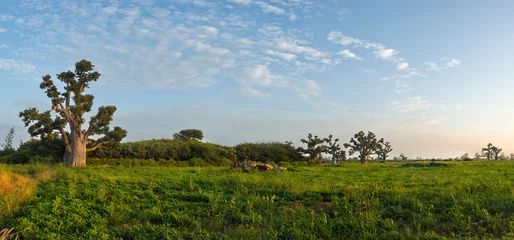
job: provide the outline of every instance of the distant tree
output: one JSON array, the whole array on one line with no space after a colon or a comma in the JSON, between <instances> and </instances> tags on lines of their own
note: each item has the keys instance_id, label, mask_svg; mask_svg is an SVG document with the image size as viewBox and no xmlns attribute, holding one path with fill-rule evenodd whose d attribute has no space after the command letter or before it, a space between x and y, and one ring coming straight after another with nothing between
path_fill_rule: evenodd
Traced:
<instances>
[{"instance_id":1,"label":"distant tree","mask_svg":"<svg viewBox=\"0 0 514 240\"><path fill-rule=\"evenodd\" d=\"M511 153L510 156L510 160L514 160L514 153Z\"/></svg>"},{"instance_id":2,"label":"distant tree","mask_svg":"<svg viewBox=\"0 0 514 240\"><path fill-rule=\"evenodd\" d=\"M494 146L491 148L493 156L495 160L499 160L502 158L500 158L503 153L502 154L502 149L501 149L497 147Z\"/></svg>"},{"instance_id":3,"label":"distant tree","mask_svg":"<svg viewBox=\"0 0 514 240\"><path fill-rule=\"evenodd\" d=\"M469 160L470 158L468 153L466 153L459 158L462 160Z\"/></svg>"},{"instance_id":4,"label":"distant tree","mask_svg":"<svg viewBox=\"0 0 514 240\"><path fill-rule=\"evenodd\" d=\"M502 152L500 156L499 155L499 160L506 160L509 158Z\"/></svg>"},{"instance_id":5,"label":"distant tree","mask_svg":"<svg viewBox=\"0 0 514 240\"><path fill-rule=\"evenodd\" d=\"M376 153L378 156L378 158L383 162L381 163L386 163L386 159L387 159L389 153L393 151L393 150L391 147L390 142L385 142L383 138L378 141L378 143Z\"/></svg>"},{"instance_id":6,"label":"distant tree","mask_svg":"<svg viewBox=\"0 0 514 240\"><path fill-rule=\"evenodd\" d=\"M339 160L343 160L342 161L346 160L346 152L343 150L342 149L338 142L340 140L336 138L337 139L332 140L333 136L331 135L329 135L329 137L324 139L327 145L325 149L328 154L332 155L332 158L333 164L337 164Z\"/></svg>"},{"instance_id":7,"label":"distant tree","mask_svg":"<svg viewBox=\"0 0 514 240\"><path fill-rule=\"evenodd\" d=\"M487 160L491 160L494 157L493 148L494 147L492 143L490 143L484 148L482 148L482 150L483 156L487 158Z\"/></svg>"},{"instance_id":8,"label":"distant tree","mask_svg":"<svg viewBox=\"0 0 514 240\"><path fill-rule=\"evenodd\" d=\"M92 110L94 96L90 94L85 94L84 91L89 88L90 82L95 82L100 78L100 73L93 71L94 65L90 62L86 60L81 60L75 64L75 70L61 73L57 75L57 79L64 84L64 91L60 92L54 83L50 75L43 76L43 80L39 87L46 92L47 96L51 101L51 110L46 112L40 113L34 108L27 109L19 114L26 126L29 126L29 134L43 136L52 135L54 131L58 131L61 135L65 144L65 163L73 167L86 166L86 153L89 151L94 151L110 141L121 141L126 135L126 131L119 127L115 127L112 131L110 125L116 110L116 106L103 106L98 108L98 113L90 118L89 127L83 130L83 125L86 121L84 115ZM55 118L50 117L50 111L57 113ZM100 135L100 137L94 139L90 137L96 135ZM64 130L69 129L69 134Z\"/></svg>"},{"instance_id":9,"label":"distant tree","mask_svg":"<svg viewBox=\"0 0 514 240\"><path fill-rule=\"evenodd\" d=\"M483 155L479 153L475 153L474 158L476 160L480 160L481 159Z\"/></svg>"},{"instance_id":10,"label":"distant tree","mask_svg":"<svg viewBox=\"0 0 514 240\"><path fill-rule=\"evenodd\" d=\"M306 148L298 147L299 152L303 153L304 154L308 154L311 159L316 161L320 161L321 159L321 155L324 151L326 147L322 145L325 141L326 140L320 138L316 135L317 136L313 136L310 132L307 139L301 139L302 144L303 143L308 145L307 146Z\"/></svg>"},{"instance_id":11,"label":"distant tree","mask_svg":"<svg viewBox=\"0 0 514 240\"><path fill-rule=\"evenodd\" d=\"M402 152L399 157L398 156L399 160L408 160L408 156L407 158Z\"/></svg>"},{"instance_id":12,"label":"distant tree","mask_svg":"<svg viewBox=\"0 0 514 240\"><path fill-rule=\"evenodd\" d=\"M11 127L7 135L6 134L5 142L2 144L1 145L5 152L6 151L12 151L14 150L13 146L13 142L15 135L15 127Z\"/></svg>"},{"instance_id":13,"label":"distant tree","mask_svg":"<svg viewBox=\"0 0 514 240\"><path fill-rule=\"evenodd\" d=\"M292 141L285 141L286 144L290 146L293 146L294 145Z\"/></svg>"},{"instance_id":14,"label":"distant tree","mask_svg":"<svg viewBox=\"0 0 514 240\"><path fill-rule=\"evenodd\" d=\"M372 154L376 151L379 144L374 133L370 132L366 135L363 131L359 131L361 132L356 133L353 138L351 138L349 143L344 144L345 148L349 148L349 154L352 155L356 152L359 152L359 158L362 164L367 164L368 160L368 156Z\"/></svg>"},{"instance_id":15,"label":"distant tree","mask_svg":"<svg viewBox=\"0 0 514 240\"><path fill-rule=\"evenodd\" d=\"M197 129L184 129L186 130L182 130L178 133L173 134L173 136L175 139L186 140L195 140L199 141L203 140L203 138L204 136L202 131Z\"/></svg>"}]
</instances>

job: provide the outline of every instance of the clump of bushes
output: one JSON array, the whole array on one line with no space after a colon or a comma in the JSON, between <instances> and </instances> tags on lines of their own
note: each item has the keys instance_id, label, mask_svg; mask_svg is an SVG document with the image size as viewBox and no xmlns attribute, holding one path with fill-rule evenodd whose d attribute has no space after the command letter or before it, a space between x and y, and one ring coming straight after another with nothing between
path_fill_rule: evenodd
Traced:
<instances>
[{"instance_id":1,"label":"clump of bushes","mask_svg":"<svg viewBox=\"0 0 514 240\"><path fill-rule=\"evenodd\" d=\"M404 168L411 167L449 167L457 165L457 163L449 162L414 162L410 163L405 163L399 166Z\"/></svg>"}]
</instances>

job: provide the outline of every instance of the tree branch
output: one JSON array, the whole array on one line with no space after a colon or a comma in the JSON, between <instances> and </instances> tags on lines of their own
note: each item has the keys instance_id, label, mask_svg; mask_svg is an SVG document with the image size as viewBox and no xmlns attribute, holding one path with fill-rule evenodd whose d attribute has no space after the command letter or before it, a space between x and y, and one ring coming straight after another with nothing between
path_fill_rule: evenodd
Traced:
<instances>
[{"instance_id":1,"label":"tree branch","mask_svg":"<svg viewBox=\"0 0 514 240\"><path fill-rule=\"evenodd\" d=\"M98 142L96 145L91 148L86 150L86 152L94 151L95 150L99 148L103 145L103 142Z\"/></svg>"}]
</instances>

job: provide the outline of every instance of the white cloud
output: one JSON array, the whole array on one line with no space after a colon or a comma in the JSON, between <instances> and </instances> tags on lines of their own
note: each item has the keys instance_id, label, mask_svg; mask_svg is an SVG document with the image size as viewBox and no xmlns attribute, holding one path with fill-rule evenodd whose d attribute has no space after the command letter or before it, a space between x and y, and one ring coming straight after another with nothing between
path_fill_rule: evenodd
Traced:
<instances>
[{"instance_id":1,"label":"white cloud","mask_svg":"<svg viewBox=\"0 0 514 240\"><path fill-rule=\"evenodd\" d=\"M2 28L0 28L0 33L4 33L8 32L8 29Z\"/></svg>"},{"instance_id":2,"label":"white cloud","mask_svg":"<svg viewBox=\"0 0 514 240\"><path fill-rule=\"evenodd\" d=\"M115 6L108 6L110 7L106 7L102 9L102 12L107 14L111 14L116 12L119 9Z\"/></svg>"},{"instance_id":3,"label":"white cloud","mask_svg":"<svg viewBox=\"0 0 514 240\"><path fill-rule=\"evenodd\" d=\"M267 96L266 94L256 89L249 87L244 87L240 89L240 91L243 96L247 96L252 97L262 98Z\"/></svg>"},{"instance_id":4,"label":"white cloud","mask_svg":"<svg viewBox=\"0 0 514 240\"><path fill-rule=\"evenodd\" d=\"M267 49L265 52L266 54L274 56L279 57L287 61L291 61L296 59L298 57L294 54L290 53L286 53L278 52L273 50Z\"/></svg>"},{"instance_id":5,"label":"white cloud","mask_svg":"<svg viewBox=\"0 0 514 240\"><path fill-rule=\"evenodd\" d=\"M294 21L298 19L298 16L296 14L292 13L291 12L289 19L289 20Z\"/></svg>"},{"instance_id":6,"label":"white cloud","mask_svg":"<svg viewBox=\"0 0 514 240\"><path fill-rule=\"evenodd\" d=\"M430 71L434 71L439 70L439 68L435 62L426 61L425 64L426 65L428 65L428 68L425 70Z\"/></svg>"},{"instance_id":7,"label":"white cloud","mask_svg":"<svg viewBox=\"0 0 514 240\"><path fill-rule=\"evenodd\" d=\"M447 61L446 63L446 67L449 68L459 67L461 65L461 61L454 58L443 58L440 60Z\"/></svg>"},{"instance_id":8,"label":"white cloud","mask_svg":"<svg viewBox=\"0 0 514 240\"><path fill-rule=\"evenodd\" d=\"M446 57L444 57L440 59L441 65L443 65L443 67L439 67L437 63L436 62L428 61L425 62L425 65L428 65L427 69L425 70L430 71L434 71L452 68L459 67L462 63L461 61L454 58Z\"/></svg>"},{"instance_id":9,"label":"white cloud","mask_svg":"<svg viewBox=\"0 0 514 240\"><path fill-rule=\"evenodd\" d=\"M244 5L248 5L248 4L252 3L252 0L227 0L230 2Z\"/></svg>"},{"instance_id":10,"label":"white cloud","mask_svg":"<svg viewBox=\"0 0 514 240\"><path fill-rule=\"evenodd\" d=\"M28 74L33 73L36 69L36 67L30 63L25 61L21 61L12 59L4 59L0 58L0 70L2 70L10 72L14 74Z\"/></svg>"},{"instance_id":11,"label":"white cloud","mask_svg":"<svg viewBox=\"0 0 514 240\"><path fill-rule=\"evenodd\" d=\"M399 70L406 70L409 66L409 64L405 62L401 63L397 64L397 65L396 69Z\"/></svg>"},{"instance_id":12,"label":"white cloud","mask_svg":"<svg viewBox=\"0 0 514 240\"><path fill-rule=\"evenodd\" d=\"M209 26L205 26L204 28L206 33L209 35L217 35L218 33L218 29L214 27Z\"/></svg>"},{"instance_id":13,"label":"white cloud","mask_svg":"<svg viewBox=\"0 0 514 240\"><path fill-rule=\"evenodd\" d=\"M408 63L402 58L397 57L398 51L390 48L386 48L383 44L372 42L351 37L343 34L339 31L331 31L328 36L327 39L332 42L338 44L345 46L350 46L362 48L371 50L373 55L377 58L383 60L392 62L397 64L397 70L408 70Z\"/></svg>"},{"instance_id":14,"label":"white cloud","mask_svg":"<svg viewBox=\"0 0 514 240\"><path fill-rule=\"evenodd\" d=\"M327 54L315 49L311 47L303 46L299 46L296 41L290 41L285 39L281 39L276 42L276 47L281 50L295 53L300 54L307 54L312 57L315 58L320 58L326 56Z\"/></svg>"},{"instance_id":15,"label":"white cloud","mask_svg":"<svg viewBox=\"0 0 514 240\"><path fill-rule=\"evenodd\" d=\"M392 110L398 112L406 112L426 110L433 110L446 111L462 109L461 105L438 104L432 103L426 100L423 100L420 96L408 98L403 101L394 101L390 104L392 104Z\"/></svg>"},{"instance_id":16,"label":"white cloud","mask_svg":"<svg viewBox=\"0 0 514 240\"><path fill-rule=\"evenodd\" d=\"M262 8L263 12L268 13L273 13L278 14L280 15L285 14L285 11L282 9L278 7L268 4L269 3L259 1L255 3Z\"/></svg>"},{"instance_id":17,"label":"white cloud","mask_svg":"<svg viewBox=\"0 0 514 240\"><path fill-rule=\"evenodd\" d=\"M310 80L304 80L301 86L297 88L297 92L299 93L301 97L305 99L309 99L312 97L316 97L321 95L322 93L322 86L319 85L316 81Z\"/></svg>"},{"instance_id":18,"label":"white cloud","mask_svg":"<svg viewBox=\"0 0 514 240\"><path fill-rule=\"evenodd\" d=\"M340 55L344 57L345 58L351 58L357 60L362 60L362 57L358 56L354 53L353 54L350 50L347 49L343 50L337 53Z\"/></svg>"},{"instance_id":19,"label":"white cloud","mask_svg":"<svg viewBox=\"0 0 514 240\"><path fill-rule=\"evenodd\" d=\"M278 77L272 74L269 69L267 65L263 65L259 64L260 65L253 66L246 68L246 72L250 77L253 81L255 83L262 86L270 86L277 83L274 82Z\"/></svg>"},{"instance_id":20,"label":"white cloud","mask_svg":"<svg viewBox=\"0 0 514 240\"><path fill-rule=\"evenodd\" d=\"M393 59L393 58L397 53L397 51L393 49L379 49L373 52L377 58L385 60L389 60Z\"/></svg>"}]
</instances>

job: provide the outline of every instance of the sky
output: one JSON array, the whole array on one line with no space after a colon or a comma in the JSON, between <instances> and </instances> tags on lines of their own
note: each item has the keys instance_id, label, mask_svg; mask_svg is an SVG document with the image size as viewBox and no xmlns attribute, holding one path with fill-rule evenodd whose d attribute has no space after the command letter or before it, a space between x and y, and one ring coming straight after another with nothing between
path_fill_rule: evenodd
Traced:
<instances>
[{"instance_id":1,"label":"sky","mask_svg":"<svg viewBox=\"0 0 514 240\"><path fill-rule=\"evenodd\" d=\"M331 134L346 143L358 131L371 131L393 145L392 157L402 153L409 157L437 158L458 157L465 153L472 155L490 142L503 149L506 154L514 152L514 47L514 0L481 1L455 0L414 1L406 0L375 1L309 0L140 0L107 1L103 0L77 1L63 0L1 0L0 8L0 136L14 126L17 142L30 138L17 113L32 106L47 111L51 104L39 86L42 76L72 70L75 62L84 59L91 61L103 76L87 90L95 96L95 106L117 105L113 126L119 125L128 131L127 141L168 138L182 129L195 128L203 130L206 142L233 145L243 142L274 141L292 141L297 145L310 133L324 137Z\"/></svg>"}]
</instances>

